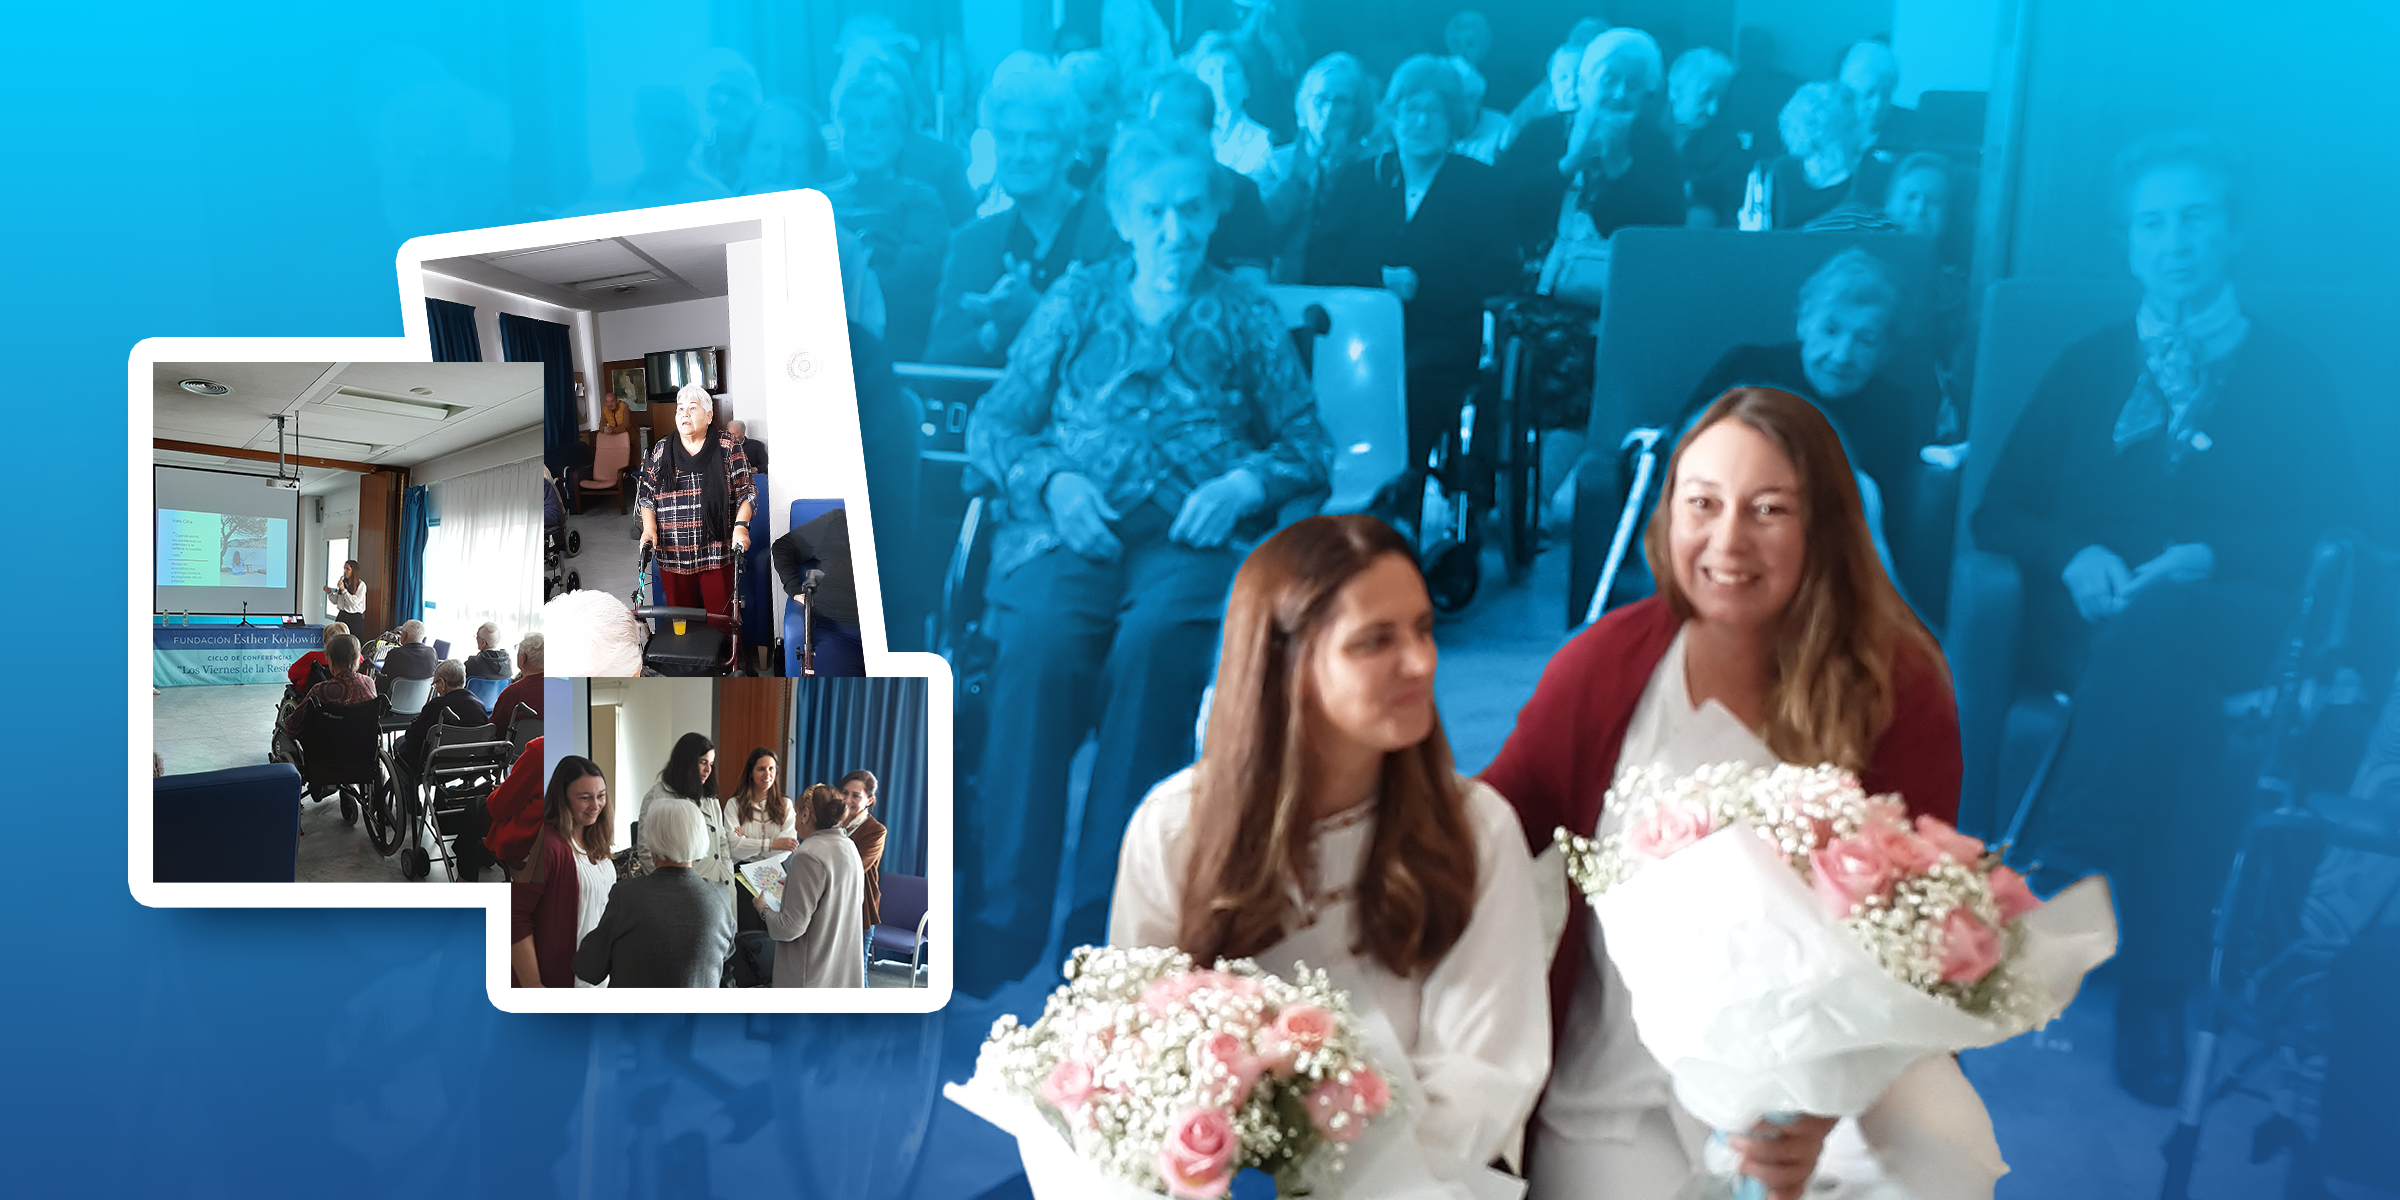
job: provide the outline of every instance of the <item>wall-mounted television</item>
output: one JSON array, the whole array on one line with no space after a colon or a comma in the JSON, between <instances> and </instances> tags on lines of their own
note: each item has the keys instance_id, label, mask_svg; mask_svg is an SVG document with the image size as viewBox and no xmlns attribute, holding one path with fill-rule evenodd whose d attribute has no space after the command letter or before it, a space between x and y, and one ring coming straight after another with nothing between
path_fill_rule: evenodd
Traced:
<instances>
[{"instance_id":1,"label":"wall-mounted television","mask_svg":"<svg viewBox=\"0 0 2400 1200\"><path fill-rule=\"evenodd\" d=\"M725 391L720 363L722 351L716 348L692 348L649 353L643 358L649 395L671 397L687 384L698 382L713 395Z\"/></svg>"}]
</instances>

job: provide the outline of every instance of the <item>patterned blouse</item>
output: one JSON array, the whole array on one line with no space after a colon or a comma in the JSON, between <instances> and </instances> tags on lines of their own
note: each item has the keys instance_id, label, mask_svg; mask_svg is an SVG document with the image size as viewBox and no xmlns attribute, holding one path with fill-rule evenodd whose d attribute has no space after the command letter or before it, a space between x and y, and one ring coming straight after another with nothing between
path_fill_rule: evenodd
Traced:
<instances>
[{"instance_id":1,"label":"patterned blouse","mask_svg":"<svg viewBox=\"0 0 2400 1200\"><path fill-rule=\"evenodd\" d=\"M637 508L657 512L658 539L657 558L662 570L678 574L691 574L732 561L727 541L705 541L702 496L705 475L689 470L668 475L666 438L653 444L638 477ZM737 518L743 505L754 503L756 492L753 475L740 441L720 430L716 435L721 453L725 456L725 474L731 490L728 519Z\"/></svg>"},{"instance_id":2,"label":"patterned blouse","mask_svg":"<svg viewBox=\"0 0 2400 1200\"><path fill-rule=\"evenodd\" d=\"M1262 291L1205 267L1180 311L1159 326L1145 326L1131 302L1132 260L1122 257L1073 269L1048 292L1012 346L1005 374L976 405L967 430L967 450L976 469L1003 487L1013 522L996 546L992 571L1000 574L1061 542L1049 520L1042 490L1054 474L1073 471L1094 481L1110 506L1123 514L1150 500L1174 514L1194 488L1236 469L1251 471L1265 491L1265 501L1236 531L1251 536L1271 528L1279 506L1327 485L1332 447L1316 413L1311 388L1277 307Z\"/></svg>"}]
</instances>

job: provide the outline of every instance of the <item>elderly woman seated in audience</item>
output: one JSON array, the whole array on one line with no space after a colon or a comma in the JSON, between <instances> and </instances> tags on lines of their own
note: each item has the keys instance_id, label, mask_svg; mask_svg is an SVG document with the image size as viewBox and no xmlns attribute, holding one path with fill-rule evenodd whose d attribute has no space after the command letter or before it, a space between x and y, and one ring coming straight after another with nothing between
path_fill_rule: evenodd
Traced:
<instances>
[{"instance_id":1,"label":"elderly woman seated in audience","mask_svg":"<svg viewBox=\"0 0 2400 1200\"><path fill-rule=\"evenodd\" d=\"M1459 76L1472 120L1460 134L1454 148L1457 153L1488 165L1494 164L1507 138L1509 129L1505 114L1483 107L1488 88L1486 77L1464 57L1453 56L1444 60Z\"/></svg>"},{"instance_id":2,"label":"elderly woman seated in audience","mask_svg":"<svg viewBox=\"0 0 2400 1200\"><path fill-rule=\"evenodd\" d=\"M995 366L1005 361L1010 343L1049 286L1077 262L1097 262L1121 248L1103 202L1072 185L1065 174L1086 114L1072 86L1058 71L1037 61L999 76L981 100L982 123L993 136L997 157L996 185L1010 200L1008 208L969 224L953 237L937 295L933 328L925 357L929 362Z\"/></svg>"},{"instance_id":3,"label":"elderly woman seated in audience","mask_svg":"<svg viewBox=\"0 0 2400 1200\"><path fill-rule=\"evenodd\" d=\"M2183 1077L2185 991L2206 970L2210 916L2253 796L2254 764L2228 758L2221 701L2260 684L2293 612L2314 541L2332 526L2356 523L2364 501L2334 382L2303 336L2249 315L2229 278L2245 218L2233 160L2201 135L2166 134L2135 144L2116 163L2116 217L2142 297L2135 312L2062 350L2002 445L1972 528L1978 546L2014 560L2022 572L2024 683L2072 695L2071 722L2015 844L2041 890L2094 871L2108 873L2120 923L2117 1075L2130 1094L2156 1105L2174 1104Z\"/></svg>"},{"instance_id":4,"label":"elderly woman seated in audience","mask_svg":"<svg viewBox=\"0 0 2400 1200\"><path fill-rule=\"evenodd\" d=\"M861 238L869 252L869 263L880 283L887 312L884 342L896 358L910 361L922 353L932 316L933 298L951 230L940 195L933 187L900 172L900 155L909 135L910 103L906 78L887 58L859 54L846 67L832 90L833 117L841 132L840 157L848 173L824 190L839 224Z\"/></svg>"},{"instance_id":5,"label":"elderly woman seated in audience","mask_svg":"<svg viewBox=\"0 0 2400 1200\"><path fill-rule=\"evenodd\" d=\"M1687 221L1681 163L1651 104L1665 80L1658 44L1641 30L1619 27L1603 32L1585 48L1577 72L1577 110L1533 122L1512 144L1501 168L1514 194L1520 241L1530 257L1541 252L1567 228L1570 215L1589 222L1589 235L1604 239L1625 225L1682 225Z\"/></svg>"},{"instance_id":6,"label":"elderly woman seated in audience","mask_svg":"<svg viewBox=\"0 0 2400 1200\"><path fill-rule=\"evenodd\" d=\"M1217 162L1252 179L1263 187L1268 182L1273 139L1267 129L1244 110L1250 96L1249 78L1231 36L1218 30L1203 34L1183 60L1183 67L1210 88L1214 106L1210 145Z\"/></svg>"},{"instance_id":7,"label":"elderly woman seated in audience","mask_svg":"<svg viewBox=\"0 0 2400 1200\"><path fill-rule=\"evenodd\" d=\"M1002 490L1007 513L994 538L987 591L997 652L971 844L981 859L963 912L969 988L1012 978L1035 963L1057 889L1069 764L1086 733L1098 726L1068 939L1085 944L1102 936L1116 847L1132 808L1155 781L1184 765L1239 541L1265 533L1282 505L1325 486L1332 451L1278 308L1259 290L1207 264L1207 248L1230 187L1201 140L1136 126L1111 151L1106 200L1131 254L1070 273L1048 292L1013 348L1006 375L977 404L966 433L972 465Z\"/></svg>"},{"instance_id":8,"label":"elderly woman seated in audience","mask_svg":"<svg viewBox=\"0 0 2400 1200\"><path fill-rule=\"evenodd\" d=\"M346 627L337 622L329 622L321 628L321 648L308 651L292 663L286 672L293 689L306 689L311 686L310 679L316 667L323 666L330 672L330 659L326 649L336 637L346 633Z\"/></svg>"},{"instance_id":9,"label":"elderly woman seated in audience","mask_svg":"<svg viewBox=\"0 0 2400 1200\"><path fill-rule=\"evenodd\" d=\"M1963 441L1967 426L1966 397L1971 359L1968 343L1972 335L1965 244L1950 220L1953 184L1951 160L1935 152L1919 152L1908 156L1893 170L1883 210L1899 232L1928 239L1935 247L1938 269L1930 310L1936 369L1942 383L1944 407L1937 421L1936 440L1947 444Z\"/></svg>"},{"instance_id":10,"label":"elderly woman seated in audience","mask_svg":"<svg viewBox=\"0 0 2400 1200\"><path fill-rule=\"evenodd\" d=\"M1263 204L1260 185L1249 176L1217 162L1212 191L1224 195L1205 249L1207 263L1221 270L1243 274L1263 284L1275 248L1273 231ZM1189 72L1168 71L1152 79L1143 106L1152 134L1183 148L1195 147L1207 154L1217 105L1209 88Z\"/></svg>"},{"instance_id":11,"label":"elderly woman seated in audience","mask_svg":"<svg viewBox=\"0 0 2400 1200\"><path fill-rule=\"evenodd\" d=\"M1472 116L1460 79L1447 60L1418 55L1396 68L1383 105L1395 136L1393 151L1351 164L1335 181L1319 227L1310 233L1307 284L1388 288L1404 302L1409 464L1381 505L1396 519L1413 525L1429 456L1445 431L1457 429L1466 392L1475 383L1482 346L1483 300L1508 288L1515 266L1505 228L1493 218L1505 198L1497 171L1452 150L1458 129Z\"/></svg>"},{"instance_id":12,"label":"elderly woman seated in audience","mask_svg":"<svg viewBox=\"0 0 2400 1200\"><path fill-rule=\"evenodd\" d=\"M574 977L584 982L622 988L712 988L720 985L737 926L729 895L723 887L696 874L692 864L708 855L713 835L694 806L681 804L654 809L643 820L642 839L654 854L649 874L618 882L610 892L598 924L583 937L573 956Z\"/></svg>"},{"instance_id":13,"label":"elderly woman seated in audience","mask_svg":"<svg viewBox=\"0 0 2400 1200\"><path fill-rule=\"evenodd\" d=\"M1738 224L1744 230L1799 229L1840 208L1865 209L1881 197L1881 174L1865 158L1855 105L1846 90L1836 82L1820 81L1802 85L1780 111L1778 129L1787 154L1759 162L1749 173Z\"/></svg>"},{"instance_id":14,"label":"elderly woman seated in audience","mask_svg":"<svg viewBox=\"0 0 2400 1200\"><path fill-rule=\"evenodd\" d=\"M1890 46L1882 41L1868 40L1853 44L1846 53L1836 79L1850 97L1858 125L1858 138L1862 153L1889 166L1913 146L1916 135L1914 110L1899 107L1893 100L1900 76L1899 61Z\"/></svg>"},{"instance_id":15,"label":"elderly woman seated in audience","mask_svg":"<svg viewBox=\"0 0 2400 1200\"><path fill-rule=\"evenodd\" d=\"M1577 21L1564 42L1553 49L1546 60L1544 79L1524 96L1509 115L1509 132L1503 149L1514 142L1530 124L1544 117L1575 111L1577 79L1583 50L1607 26L1597 19L1587 17Z\"/></svg>"},{"instance_id":16,"label":"elderly woman seated in audience","mask_svg":"<svg viewBox=\"0 0 2400 1200\"><path fill-rule=\"evenodd\" d=\"M1738 215L1745 178L1754 156L1741 135L1721 113L1722 98L1734 74L1734 64L1717 50L1700 46L1677 57L1668 74L1669 133L1677 148L1684 182L1687 224L1698 227L1732 226Z\"/></svg>"},{"instance_id":17,"label":"elderly woman seated in audience","mask_svg":"<svg viewBox=\"0 0 2400 1200\"><path fill-rule=\"evenodd\" d=\"M772 982L777 987L865 987L864 926L859 919L864 905L864 867L858 850L840 827L846 807L840 793L825 784L810 785L804 798L810 809L812 830L785 862L785 880L779 904L771 905L765 895L751 895L751 903L776 945Z\"/></svg>"},{"instance_id":18,"label":"elderly woman seated in audience","mask_svg":"<svg viewBox=\"0 0 2400 1200\"><path fill-rule=\"evenodd\" d=\"M312 688L289 711L284 718L287 731L296 736L304 729L308 714L316 708L339 707L376 699L377 693L374 680L359 670L362 647L357 639L345 632L326 641L326 653L331 669L330 676Z\"/></svg>"},{"instance_id":19,"label":"elderly woman seated in audience","mask_svg":"<svg viewBox=\"0 0 2400 1200\"><path fill-rule=\"evenodd\" d=\"M1351 163L1370 157L1384 147L1385 136L1376 118L1377 98L1365 69L1352 55L1336 52L1316 61L1303 76L1294 98L1299 134L1294 141L1273 150L1272 181L1262 197L1278 245L1270 277L1277 283L1299 283L1304 275L1308 234L1322 218L1333 180Z\"/></svg>"},{"instance_id":20,"label":"elderly woman seated in audience","mask_svg":"<svg viewBox=\"0 0 2400 1200\"><path fill-rule=\"evenodd\" d=\"M1832 257L1801 286L1795 342L1739 345L1723 354L1693 391L1675 433L1729 388L1761 385L1790 392L1811 402L1829 418L1857 475L1867 519L1886 569L1905 594L1912 582L1922 592L1948 564L1925 562L1897 564L1915 571L1896 570L1886 530L1907 528L1905 508L1921 469L1920 450L1933 441L1932 411L1886 369L1917 302L1886 262L1855 246Z\"/></svg>"}]
</instances>

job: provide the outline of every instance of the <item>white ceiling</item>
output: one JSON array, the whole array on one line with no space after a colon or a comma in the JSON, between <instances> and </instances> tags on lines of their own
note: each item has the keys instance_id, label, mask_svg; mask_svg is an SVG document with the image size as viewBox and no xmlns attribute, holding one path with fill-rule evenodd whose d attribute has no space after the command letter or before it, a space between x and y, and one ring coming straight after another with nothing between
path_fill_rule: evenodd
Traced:
<instances>
[{"instance_id":1,"label":"white ceiling","mask_svg":"<svg viewBox=\"0 0 2400 1200\"><path fill-rule=\"evenodd\" d=\"M285 452L408 468L542 424L543 367L537 363L160 363L154 365L152 430L157 438L269 451L277 449L277 414L297 418L284 424ZM330 407L322 401L343 387L438 402L455 409L440 421ZM154 461L164 464L272 471L275 464L154 448ZM348 481L350 473L327 468L302 468L303 491L315 492ZM232 389L222 396L197 395L179 386L186 378L209 379Z\"/></svg>"},{"instance_id":2,"label":"white ceiling","mask_svg":"<svg viewBox=\"0 0 2400 1200\"><path fill-rule=\"evenodd\" d=\"M426 271L481 284L575 310L611 311L728 295L725 246L762 237L761 222L748 221L429 261L422 265ZM578 285L644 275L656 277L646 281L586 287Z\"/></svg>"}]
</instances>

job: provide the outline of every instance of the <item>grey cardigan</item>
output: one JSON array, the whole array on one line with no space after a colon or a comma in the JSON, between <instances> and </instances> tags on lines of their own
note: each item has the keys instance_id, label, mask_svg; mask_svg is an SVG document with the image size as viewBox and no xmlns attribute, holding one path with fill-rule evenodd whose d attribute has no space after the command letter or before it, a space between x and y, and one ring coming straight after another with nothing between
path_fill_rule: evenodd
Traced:
<instances>
[{"instance_id":1,"label":"grey cardigan","mask_svg":"<svg viewBox=\"0 0 2400 1200\"><path fill-rule=\"evenodd\" d=\"M589 984L607 981L613 987L713 988L719 986L736 930L735 916L720 885L700 878L689 867L662 867L647 875L615 884L599 924L579 943L573 963L576 976Z\"/></svg>"},{"instance_id":2,"label":"grey cardigan","mask_svg":"<svg viewBox=\"0 0 2400 1200\"><path fill-rule=\"evenodd\" d=\"M777 947L772 977L774 987L857 988L865 987L864 932L859 916L864 904L863 864L851 840L837 829L814 832L785 861L786 876L780 911L761 911L762 918Z\"/></svg>"}]
</instances>

